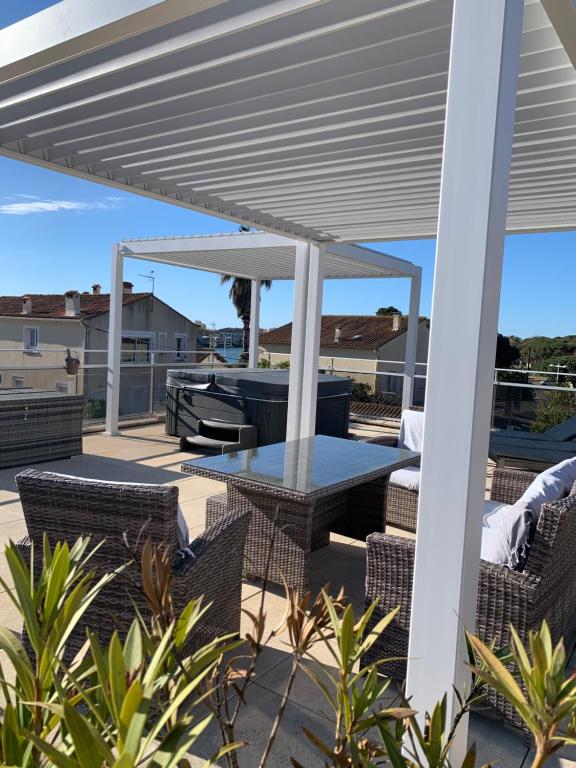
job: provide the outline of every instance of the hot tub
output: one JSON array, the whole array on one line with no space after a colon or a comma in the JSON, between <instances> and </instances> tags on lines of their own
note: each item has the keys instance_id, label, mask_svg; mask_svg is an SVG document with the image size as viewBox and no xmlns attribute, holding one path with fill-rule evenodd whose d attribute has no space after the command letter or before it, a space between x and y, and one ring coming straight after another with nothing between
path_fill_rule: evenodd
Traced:
<instances>
[{"instance_id":1,"label":"hot tub","mask_svg":"<svg viewBox=\"0 0 576 768\"><path fill-rule=\"evenodd\" d=\"M211 425L238 426L248 425L256 427L257 445L265 445L285 441L286 435L289 371L285 370L249 369L223 369L210 370L192 369L174 369L167 372L167 400L166 433L184 438L192 438L201 432L201 421ZM350 379L327 375L319 375L316 433L346 438L348 432L349 414L352 383Z\"/></svg>"}]
</instances>

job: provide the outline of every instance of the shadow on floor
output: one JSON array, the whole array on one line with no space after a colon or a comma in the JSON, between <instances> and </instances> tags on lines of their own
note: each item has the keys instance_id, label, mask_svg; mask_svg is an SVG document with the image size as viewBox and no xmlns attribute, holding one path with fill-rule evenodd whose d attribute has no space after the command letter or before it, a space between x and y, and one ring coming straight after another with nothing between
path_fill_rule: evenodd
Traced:
<instances>
[{"instance_id":1,"label":"shadow on floor","mask_svg":"<svg viewBox=\"0 0 576 768\"><path fill-rule=\"evenodd\" d=\"M70 458L5 469L0 472L0 490L17 492L15 478L18 473L28 468L54 472L92 479L157 484L167 484L183 479L182 472L168 470L138 463L140 459L133 460L118 458L111 458L90 454L85 454Z\"/></svg>"}]
</instances>

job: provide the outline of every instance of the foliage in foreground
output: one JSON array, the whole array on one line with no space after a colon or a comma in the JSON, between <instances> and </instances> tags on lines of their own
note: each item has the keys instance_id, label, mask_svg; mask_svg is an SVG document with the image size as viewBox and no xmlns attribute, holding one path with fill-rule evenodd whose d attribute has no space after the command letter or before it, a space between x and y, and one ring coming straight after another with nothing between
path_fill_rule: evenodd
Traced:
<instances>
[{"instance_id":1,"label":"foliage in foreground","mask_svg":"<svg viewBox=\"0 0 576 768\"><path fill-rule=\"evenodd\" d=\"M324 696L332 714L332 736L328 739L315 732L308 722L302 724L304 736L325 766L365 768L387 764L395 768L454 768L449 755L460 719L482 698L486 685L496 690L512 704L535 741L532 768L538 768L563 745L576 743L576 678L565 673L566 655L562 641L554 645L547 624L529 635L526 649L514 630L512 647L504 653L488 647L472 634L467 635L471 676L469 692L457 695L461 705L454 721L448 719L446 697L423 719L381 673L386 660L361 667L362 658L394 620L396 611L374 622L375 602L358 617L342 593L332 598L325 589L315 599L286 588L286 613L280 626L268 631L263 590L259 611L247 614L251 624L244 643L223 637L189 653L187 642L201 624L205 609L193 600L179 616L174 616L170 595L170 562L166 552L146 544L141 558L142 582L153 616L148 623L138 615L124 641L115 634L104 650L89 629L82 649L70 661L70 648L87 608L115 574L96 579L90 569L89 541L80 539L74 546L44 544L42 571L36 583L14 544L7 547L6 556L14 587L13 593L0 578L21 614L26 631L23 640L12 631L0 628L0 649L9 661L0 672L3 711L0 716L0 764L10 766L56 766L60 768L130 768L145 763L152 768L183 768L189 764L186 754L213 718L221 730L222 748L212 758L233 768L243 765L243 743L237 715L249 705L246 693L254 680L261 649L272 636L284 636L292 659L291 669L259 765L268 766L297 674L305 673ZM476 758L472 746L461 768L474 768ZM305 768L301 754L291 757L292 768ZM329 651L331 664L321 663L318 650Z\"/></svg>"},{"instance_id":2,"label":"foliage in foreground","mask_svg":"<svg viewBox=\"0 0 576 768\"><path fill-rule=\"evenodd\" d=\"M192 601L178 618L159 631L149 630L140 618L134 621L124 642L115 633L105 650L88 629L84 646L68 665L69 641L91 602L115 574L108 574L97 581L89 568L88 540L79 539L71 549L65 544L57 544L52 551L45 539L42 572L35 585L29 567L12 543L5 551L15 593L0 579L22 617L25 629L24 639L6 628L0 628L0 650L4 652L15 673L14 681L6 669L0 669L3 710L0 725L0 764L12 766L57 766L63 768L132 768L146 759L150 768L186 767L185 755L212 718L196 707L203 695L205 681L224 652L236 646L225 638L209 643L193 654L184 654L185 640L202 619L204 610L198 601Z\"/></svg>"}]
</instances>

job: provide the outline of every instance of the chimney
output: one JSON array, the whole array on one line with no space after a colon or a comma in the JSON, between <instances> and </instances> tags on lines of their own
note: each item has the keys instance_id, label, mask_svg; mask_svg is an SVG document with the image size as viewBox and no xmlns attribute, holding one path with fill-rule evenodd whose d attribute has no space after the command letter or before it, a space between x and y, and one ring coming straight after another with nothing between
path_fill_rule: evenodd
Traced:
<instances>
[{"instance_id":1,"label":"chimney","mask_svg":"<svg viewBox=\"0 0 576 768\"><path fill-rule=\"evenodd\" d=\"M95 284L93 285L92 286L92 295L100 295L101 291L101 285L99 284Z\"/></svg>"},{"instance_id":2,"label":"chimney","mask_svg":"<svg viewBox=\"0 0 576 768\"><path fill-rule=\"evenodd\" d=\"M65 317L80 317L80 295L77 290L70 290L65 293Z\"/></svg>"},{"instance_id":3,"label":"chimney","mask_svg":"<svg viewBox=\"0 0 576 768\"><path fill-rule=\"evenodd\" d=\"M22 308L21 315L30 315L32 312L32 302L30 296L22 296Z\"/></svg>"},{"instance_id":4,"label":"chimney","mask_svg":"<svg viewBox=\"0 0 576 768\"><path fill-rule=\"evenodd\" d=\"M335 330L335 335L334 340L336 343L340 342L341 338L341 329L337 327Z\"/></svg>"},{"instance_id":5,"label":"chimney","mask_svg":"<svg viewBox=\"0 0 576 768\"><path fill-rule=\"evenodd\" d=\"M398 313L394 313L392 316L392 330L395 331L395 332L399 330L400 326L400 321L402 317L402 315Z\"/></svg>"},{"instance_id":6,"label":"chimney","mask_svg":"<svg viewBox=\"0 0 576 768\"><path fill-rule=\"evenodd\" d=\"M123 285L123 293L124 295L128 295L132 294L133 287L133 283L124 280Z\"/></svg>"}]
</instances>

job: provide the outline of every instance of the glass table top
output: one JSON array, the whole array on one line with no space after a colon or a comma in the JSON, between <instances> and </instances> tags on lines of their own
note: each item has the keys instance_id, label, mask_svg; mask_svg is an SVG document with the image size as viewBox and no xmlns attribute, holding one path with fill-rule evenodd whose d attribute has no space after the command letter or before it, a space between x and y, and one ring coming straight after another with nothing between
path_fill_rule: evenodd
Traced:
<instances>
[{"instance_id":1,"label":"glass table top","mask_svg":"<svg viewBox=\"0 0 576 768\"><path fill-rule=\"evenodd\" d=\"M314 437L285 443L279 443L238 452L187 461L182 466L183 470L194 473L199 469L201 474L218 479L236 481L240 484L244 480L305 494L320 495L331 488L348 482L352 485L361 483L363 477L384 475L393 470L417 462L419 454L403 449L320 435Z\"/></svg>"}]
</instances>

